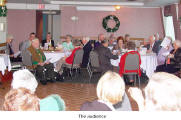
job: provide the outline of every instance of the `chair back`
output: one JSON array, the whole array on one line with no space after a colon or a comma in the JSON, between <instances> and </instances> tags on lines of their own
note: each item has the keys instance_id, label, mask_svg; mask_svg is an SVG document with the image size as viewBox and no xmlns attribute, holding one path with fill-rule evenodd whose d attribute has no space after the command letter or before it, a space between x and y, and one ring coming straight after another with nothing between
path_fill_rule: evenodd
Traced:
<instances>
[{"instance_id":1,"label":"chair back","mask_svg":"<svg viewBox=\"0 0 181 120\"><path fill-rule=\"evenodd\" d=\"M22 61L23 65L28 66L32 66L33 65L32 62L32 57L31 53L27 50L23 50L22 53Z\"/></svg>"},{"instance_id":2,"label":"chair back","mask_svg":"<svg viewBox=\"0 0 181 120\"><path fill-rule=\"evenodd\" d=\"M90 54L90 58L89 58L91 66L95 68L99 68L100 67L98 53L95 51L91 51Z\"/></svg>"},{"instance_id":3,"label":"chair back","mask_svg":"<svg viewBox=\"0 0 181 120\"><path fill-rule=\"evenodd\" d=\"M83 49L79 49L77 50L76 51L74 56L73 65L80 65L82 62L84 52Z\"/></svg>"},{"instance_id":4,"label":"chair back","mask_svg":"<svg viewBox=\"0 0 181 120\"><path fill-rule=\"evenodd\" d=\"M139 66L140 68L139 63L139 59L140 59L138 54L134 53L129 53L126 57L124 69L124 71L127 70L139 70Z\"/></svg>"}]
</instances>

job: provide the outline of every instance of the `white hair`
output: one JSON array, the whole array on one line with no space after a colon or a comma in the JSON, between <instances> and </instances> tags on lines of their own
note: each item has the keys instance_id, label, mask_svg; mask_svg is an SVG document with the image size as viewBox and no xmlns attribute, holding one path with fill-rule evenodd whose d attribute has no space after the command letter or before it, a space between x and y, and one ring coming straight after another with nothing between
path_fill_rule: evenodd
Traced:
<instances>
[{"instance_id":1,"label":"white hair","mask_svg":"<svg viewBox=\"0 0 181 120\"><path fill-rule=\"evenodd\" d=\"M7 35L7 39L13 39L14 38L13 35L9 34Z\"/></svg>"},{"instance_id":2,"label":"white hair","mask_svg":"<svg viewBox=\"0 0 181 120\"><path fill-rule=\"evenodd\" d=\"M181 47L181 41L179 40L175 40L174 43L179 47Z\"/></svg>"},{"instance_id":3,"label":"white hair","mask_svg":"<svg viewBox=\"0 0 181 120\"><path fill-rule=\"evenodd\" d=\"M27 89L31 91L33 93L35 92L38 85L38 83L35 77L34 76L29 70L25 69L24 70L20 70L13 73L13 80L11 84L11 86L13 89L17 89L22 87Z\"/></svg>"},{"instance_id":4,"label":"white hair","mask_svg":"<svg viewBox=\"0 0 181 120\"><path fill-rule=\"evenodd\" d=\"M86 36L82 38L84 39L83 40L89 41L90 39L90 38Z\"/></svg>"}]
</instances>

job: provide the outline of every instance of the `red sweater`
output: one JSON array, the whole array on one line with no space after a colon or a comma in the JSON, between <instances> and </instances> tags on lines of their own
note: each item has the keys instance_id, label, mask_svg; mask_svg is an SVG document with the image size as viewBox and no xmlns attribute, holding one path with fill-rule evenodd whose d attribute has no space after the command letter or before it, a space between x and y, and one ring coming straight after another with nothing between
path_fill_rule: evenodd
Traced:
<instances>
[{"instance_id":1,"label":"red sweater","mask_svg":"<svg viewBox=\"0 0 181 120\"><path fill-rule=\"evenodd\" d=\"M76 51L77 50L81 48L79 47L77 48L75 48L72 52L70 56L65 59L66 63L71 64L73 64L74 55Z\"/></svg>"},{"instance_id":2,"label":"red sweater","mask_svg":"<svg viewBox=\"0 0 181 120\"><path fill-rule=\"evenodd\" d=\"M120 70L119 71L121 77L124 73L129 73L134 72L135 74L135 72L139 74L139 76L141 76L141 72L140 68L141 62L140 54L136 51L132 51L125 53L121 58L119 65ZM125 63L126 61L125 62L126 58L126 56L129 54L138 54L139 58L139 70L124 70Z\"/></svg>"}]
</instances>

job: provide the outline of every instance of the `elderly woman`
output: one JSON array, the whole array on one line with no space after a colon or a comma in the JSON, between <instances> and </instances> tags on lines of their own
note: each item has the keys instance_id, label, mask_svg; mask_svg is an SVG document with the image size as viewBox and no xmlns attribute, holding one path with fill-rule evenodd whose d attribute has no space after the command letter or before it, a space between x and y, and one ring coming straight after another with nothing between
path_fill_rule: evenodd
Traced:
<instances>
[{"instance_id":1,"label":"elderly woman","mask_svg":"<svg viewBox=\"0 0 181 120\"><path fill-rule=\"evenodd\" d=\"M29 90L25 88L20 88L16 89L11 89L5 96L5 98L3 106L3 110L6 111L39 111L40 109L39 100L40 99Z\"/></svg>"},{"instance_id":2,"label":"elderly woman","mask_svg":"<svg viewBox=\"0 0 181 120\"><path fill-rule=\"evenodd\" d=\"M28 50L31 54L32 56L32 60L33 66L36 70L36 75L37 77L43 85L46 85L47 84L47 80L48 81L54 82L56 80L55 76L56 78L55 74L56 75L54 72L54 65L47 60L46 62L46 58L41 48L40 47L39 39L37 38L36 38L32 40L32 44L31 45L28 49Z\"/></svg>"},{"instance_id":3,"label":"elderly woman","mask_svg":"<svg viewBox=\"0 0 181 120\"><path fill-rule=\"evenodd\" d=\"M162 65L166 63L165 62L167 55L171 52L169 51L173 50L172 43L172 39L169 37L165 37L165 38L161 44L161 48L158 54L157 59L158 65Z\"/></svg>"},{"instance_id":4,"label":"elderly woman","mask_svg":"<svg viewBox=\"0 0 181 120\"><path fill-rule=\"evenodd\" d=\"M72 36L70 35L66 35L66 41L62 43L62 45L65 51L71 51L75 48L74 47L72 43Z\"/></svg>"},{"instance_id":5,"label":"elderly woman","mask_svg":"<svg viewBox=\"0 0 181 120\"><path fill-rule=\"evenodd\" d=\"M122 50L123 48L124 50L124 38L121 36L120 35L117 39L117 44L113 47L112 51L117 50L121 52Z\"/></svg>"},{"instance_id":6,"label":"elderly woman","mask_svg":"<svg viewBox=\"0 0 181 120\"><path fill-rule=\"evenodd\" d=\"M80 109L82 111L113 111L116 109L112 106L115 104L121 101L123 101L123 97L125 93L125 85L123 80L118 74L114 72L108 71L101 77L97 85L97 92L98 100L92 101L94 102L87 102L82 105Z\"/></svg>"},{"instance_id":7,"label":"elderly woman","mask_svg":"<svg viewBox=\"0 0 181 120\"><path fill-rule=\"evenodd\" d=\"M6 42L6 51L5 49L6 55L7 53L10 57L10 61L13 62L21 62L22 60L21 55L20 57L20 53L16 55L13 50L12 48L12 44L13 40L14 39L12 35L8 34L10 35L7 35Z\"/></svg>"},{"instance_id":8,"label":"elderly woman","mask_svg":"<svg viewBox=\"0 0 181 120\"><path fill-rule=\"evenodd\" d=\"M157 66L156 72L162 72L175 73L179 71L181 67L181 41L179 40L175 40L173 46L174 46L174 50L172 50L168 56L168 58L166 62L166 64Z\"/></svg>"},{"instance_id":9,"label":"elderly woman","mask_svg":"<svg viewBox=\"0 0 181 120\"><path fill-rule=\"evenodd\" d=\"M144 92L145 98L143 97L142 92L140 89L136 88L131 88L128 90L132 98L137 102L139 109L139 111L181 111L181 86L181 79L174 75L167 73L161 72L157 72L159 73L154 73L150 79L149 82L145 88Z\"/></svg>"}]
</instances>

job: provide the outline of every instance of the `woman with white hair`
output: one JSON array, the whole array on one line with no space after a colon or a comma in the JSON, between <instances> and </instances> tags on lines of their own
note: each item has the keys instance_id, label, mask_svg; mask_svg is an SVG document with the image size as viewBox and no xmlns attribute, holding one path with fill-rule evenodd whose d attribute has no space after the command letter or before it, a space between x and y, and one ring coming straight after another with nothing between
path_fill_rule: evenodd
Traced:
<instances>
[{"instance_id":1,"label":"woman with white hair","mask_svg":"<svg viewBox=\"0 0 181 120\"><path fill-rule=\"evenodd\" d=\"M129 90L128 90L132 98L137 102L139 109L139 111L181 111L181 86L181 79L174 75L168 73L162 72L157 72L159 73L154 73L150 79L149 82L145 88L144 93L145 97L143 97L142 92L140 89L136 88L129 88Z\"/></svg>"},{"instance_id":2,"label":"woman with white hair","mask_svg":"<svg viewBox=\"0 0 181 120\"><path fill-rule=\"evenodd\" d=\"M25 88L29 90L33 93L35 93L36 89L38 85L38 83L35 77L34 76L29 70L25 69L23 70L19 70L13 73L13 79L11 85L11 86L13 89L17 89L23 87L21 88Z\"/></svg>"},{"instance_id":3,"label":"woman with white hair","mask_svg":"<svg viewBox=\"0 0 181 120\"><path fill-rule=\"evenodd\" d=\"M174 51L173 49L167 57L166 64L157 66L156 71L157 72L162 72L175 73L179 71L181 67L181 41L179 40L175 40L173 45L174 47Z\"/></svg>"},{"instance_id":4,"label":"woman with white hair","mask_svg":"<svg viewBox=\"0 0 181 120\"><path fill-rule=\"evenodd\" d=\"M10 57L10 61L13 62L21 62L22 60L21 55L20 57L20 53L16 55L15 55L13 50L12 47L12 43L14 38L13 35L8 34L6 38L6 51L5 49L6 55L7 53Z\"/></svg>"},{"instance_id":5,"label":"woman with white hair","mask_svg":"<svg viewBox=\"0 0 181 120\"><path fill-rule=\"evenodd\" d=\"M123 80L120 76L120 75L114 72L108 71L101 77L97 85L97 92L98 100L96 100L92 102L87 102L82 105L80 109L82 111L115 111L115 107L114 109L113 105L119 103L117 102L123 101L123 97L125 93L125 84Z\"/></svg>"}]
</instances>

